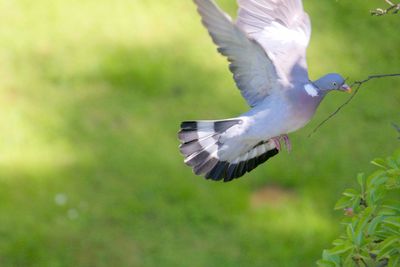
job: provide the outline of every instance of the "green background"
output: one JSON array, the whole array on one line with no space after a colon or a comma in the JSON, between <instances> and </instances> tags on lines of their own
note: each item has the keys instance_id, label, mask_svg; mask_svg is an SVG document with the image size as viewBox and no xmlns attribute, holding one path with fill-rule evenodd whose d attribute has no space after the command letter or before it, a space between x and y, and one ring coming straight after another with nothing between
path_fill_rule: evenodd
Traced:
<instances>
[{"instance_id":1,"label":"green background","mask_svg":"<svg viewBox=\"0 0 400 267\"><path fill-rule=\"evenodd\" d=\"M345 188L354 185L356 173L372 171L369 161L375 157L389 155L399 144L397 133L390 127L391 122L400 122L400 78L372 81L363 87L353 102L311 138L306 137L315 126L347 98L348 94L334 93L324 100L314 120L305 128L291 135L293 149L291 153L283 152L241 179L226 184L211 182L195 176L183 163L178 150L177 132L181 121L195 119L220 119L235 116L247 110L246 104L235 87L225 59L219 55L201 24L193 3L187 0L125 0L105 1L83 0L0 0L0 266L261 266L312 266L338 233L341 213L333 211L333 205ZM362 79L370 74L399 72L400 16L370 17L369 9L385 6L384 1L327 1L307 0L304 4L313 22L313 34L308 52L310 76L313 80L328 72L338 72L353 80ZM236 9L234 0L217 1L233 16Z\"/></svg>"}]
</instances>

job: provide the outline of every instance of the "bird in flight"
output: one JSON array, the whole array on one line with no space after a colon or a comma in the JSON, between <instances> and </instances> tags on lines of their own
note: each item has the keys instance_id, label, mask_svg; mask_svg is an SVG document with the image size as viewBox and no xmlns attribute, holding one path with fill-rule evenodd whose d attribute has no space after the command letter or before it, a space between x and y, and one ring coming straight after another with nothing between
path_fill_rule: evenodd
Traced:
<instances>
[{"instance_id":1,"label":"bird in flight","mask_svg":"<svg viewBox=\"0 0 400 267\"><path fill-rule=\"evenodd\" d=\"M178 135L180 142L180 151L185 157L184 162L193 168L194 173L216 181L222 180L227 182L244 175L280 152L284 143L288 150L292 150L288 134L305 126L313 116L320 103L329 92L334 91L352 92L341 75L332 72L314 81L309 80L306 59L306 49L309 43L311 32L309 16L305 13L301 0L238 0L238 16L235 22L211 0L194 0L203 23L220 53L226 57L230 63L229 67L238 88L250 107L250 110L237 117L223 120L203 120L182 122Z\"/></svg>"}]
</instances>

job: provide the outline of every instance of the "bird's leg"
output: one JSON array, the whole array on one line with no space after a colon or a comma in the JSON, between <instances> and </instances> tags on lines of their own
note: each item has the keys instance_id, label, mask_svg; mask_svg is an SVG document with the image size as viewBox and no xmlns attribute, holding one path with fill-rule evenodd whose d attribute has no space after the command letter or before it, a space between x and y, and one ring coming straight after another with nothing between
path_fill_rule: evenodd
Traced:
<instances>
[{"instance_id":1,"label":"bird's leg","mask_svg":"<svg viewBox=\"0 0 400 267\"><path fill-rule=\"evenodd\" d=\"M286 148L288 152L291 152L292 148L290 140L288 136L289 135L284 134L286 135L281 135L281 137L284 141Z\"/></svg>"},{"instance_id":2,"label":"bird's leg","mask_svg":"<svg viewBox=\"0 0 400 267\"><path fill-rule=\"evenodd\" d=\"M271 138L271 139L274 143L277 150L280 151L281 149L280 137L273 137L275 138Z\"/></svg>"}]
</instances>

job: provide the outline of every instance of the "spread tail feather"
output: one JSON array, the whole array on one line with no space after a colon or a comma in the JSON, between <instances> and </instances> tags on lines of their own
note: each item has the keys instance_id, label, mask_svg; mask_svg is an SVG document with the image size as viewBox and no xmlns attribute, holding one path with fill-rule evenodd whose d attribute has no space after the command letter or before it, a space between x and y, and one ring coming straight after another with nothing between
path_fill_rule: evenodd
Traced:
<instances>
[{"instance_id":1,"label":"spread tail feather","mask_svg":"<svg viewBox=\"0 0 400 267\"><path fill-rule=\"evenodd\" d=\"M233 161L228 161L220 158L218 152L222 145L219 141L220 136L229 129L234 126L241 123L241 119L228 119L230 120L208 121L186 121L181 124L181 129L178 136L181 143L180 148L180 152L184 155L186 164L192 167L195 175L204 175L207 179L218 180L223 180L227 182L240 177L249 172L275 155L279 152L275 146L274 142L270 141L261 142L242 155L238 157Z\"/></svg>"}]
</instances>

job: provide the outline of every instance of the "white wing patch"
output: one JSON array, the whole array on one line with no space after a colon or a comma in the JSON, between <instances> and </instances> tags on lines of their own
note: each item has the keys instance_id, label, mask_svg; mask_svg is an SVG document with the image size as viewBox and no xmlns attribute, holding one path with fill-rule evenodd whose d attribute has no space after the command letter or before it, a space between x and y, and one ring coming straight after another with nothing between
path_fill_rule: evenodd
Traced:
<instances>
[{"instance_id":1,"label":"white wing patch","mask_svg":"<svg viewBox=\"0 0 400 267\"><path fill-rule=\"evenodd\" d=\"M289 28L288 28L277 22L273 21L268 25L264 27L263 34L268 40L272 39L273 40L279 44L285 44L293 42L295 42L302 46L306 47L308 44L309 37L300 29L298 27L293 29ZM265 43L268 44L268 42Z\"/></svg>"},{"instance_id":2,"label":"white wing patch","mask_svg":"<svg viewBox=\"0 0 400 267\"><path fill-rule=\"evenodd\" d=\"M304 88L308 95L312 97L316 97L318 96L318 92L316 88L311 84L308 84L304 85Z\"/></svg>"}]
</instances>

